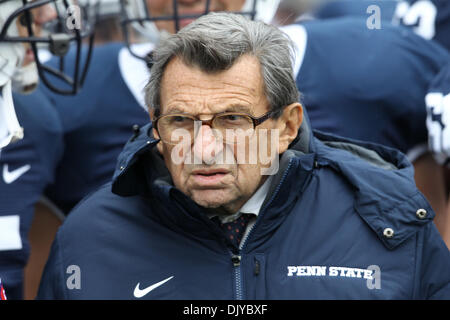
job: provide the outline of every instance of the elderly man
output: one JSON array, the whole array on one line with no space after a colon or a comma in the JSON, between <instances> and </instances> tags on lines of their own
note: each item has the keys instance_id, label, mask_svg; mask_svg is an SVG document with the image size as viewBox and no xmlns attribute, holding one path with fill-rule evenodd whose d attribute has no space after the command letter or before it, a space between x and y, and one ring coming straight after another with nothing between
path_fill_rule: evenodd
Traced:
<instances>
[{"instance_id":1,"label":"elderly man","mask_svg":"<svg viewBox=\"0 0 450 320\"><path fill-rule=\"evenodd\" d=\"M310 131L307 117L299 101L291 64L293 50L287 37L276 28L232 14L208 14L163 41L155 51L151 77L146 87L146 99L154 125L146 125L126 145L119 159L113 182L103 187L76 207L58 232L40 287L38 298L45 299L381 299L450 298L450 258L448 250L431 222L434 213L414 184L412 166L401 153L378 145L353 141Z\"/></svg>"}]
</instances>

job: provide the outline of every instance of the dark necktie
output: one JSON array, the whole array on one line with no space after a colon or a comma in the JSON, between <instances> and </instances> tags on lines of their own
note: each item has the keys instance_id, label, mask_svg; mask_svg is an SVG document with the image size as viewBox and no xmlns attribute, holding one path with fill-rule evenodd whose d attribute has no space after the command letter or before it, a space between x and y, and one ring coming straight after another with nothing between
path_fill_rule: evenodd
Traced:
<instances>
[{"instance_id":1,"label":"dark necktie","mask_svg":"<svg viewBox=\"0 0 450 320\"><path fill-rule=\"evenodd\" d=\"M219 224L228 239L234 244L238 247L240 242L241 241L246 229L247 225L250 220L254 215L252 214L242 214L239 218L231 222L227 223L223 223L219 222Z\"/></svg>"}]
</instances>

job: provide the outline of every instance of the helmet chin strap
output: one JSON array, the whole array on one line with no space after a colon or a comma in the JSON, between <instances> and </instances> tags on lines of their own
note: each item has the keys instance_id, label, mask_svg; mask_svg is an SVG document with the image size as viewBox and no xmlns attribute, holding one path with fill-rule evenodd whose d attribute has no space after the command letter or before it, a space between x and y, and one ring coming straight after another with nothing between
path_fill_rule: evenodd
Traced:
<instances>
[{"instance_id":1,"label":"helmet chin strap","mask_svg":"<svg viewBox=\"0 0 450 320\"><path fill-rule=\"evenodd\" d=\"M9 80L1 87L0 108L0 150L4 147L13 142L22 139L24 135L24 130L20 125L17 118L14 107L12 96L11 80Z\"/></svg>"}]
</instances>

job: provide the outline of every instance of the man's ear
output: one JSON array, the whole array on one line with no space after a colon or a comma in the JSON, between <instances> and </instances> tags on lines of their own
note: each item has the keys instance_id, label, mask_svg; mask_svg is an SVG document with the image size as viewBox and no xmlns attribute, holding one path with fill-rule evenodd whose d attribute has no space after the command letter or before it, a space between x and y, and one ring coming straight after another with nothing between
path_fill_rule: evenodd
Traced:
<instances>
[{"instance_id":1,"label":"man's ear","mask_svg":"<svg viewBox=\"0 0 450 320\"><path fill-rule=\"evenodd\" d=\"M279 125L279 155L286 151L291 142L297 137L299 129L302 123L303 119L303 108L300 103L296 102L291 104L284 108L282 114L278 119Z\"/></svg>"},{"instance_id":2,"label":"man's ear","mask_svg":"<svg viewBox=\"0 0 450 320\"><path fill-rule=\"evenodd\" d=\"M150 120L151 121L153 121L155 118L155 113L153 108L149 108ZM161 153L159 154L163 154L163 148L161 140L160 142L158 142L156 146L158 151ZM159 135L156 129L152 126L152 132L155 139L159 139Z\"/></svg>"}]
</instances>

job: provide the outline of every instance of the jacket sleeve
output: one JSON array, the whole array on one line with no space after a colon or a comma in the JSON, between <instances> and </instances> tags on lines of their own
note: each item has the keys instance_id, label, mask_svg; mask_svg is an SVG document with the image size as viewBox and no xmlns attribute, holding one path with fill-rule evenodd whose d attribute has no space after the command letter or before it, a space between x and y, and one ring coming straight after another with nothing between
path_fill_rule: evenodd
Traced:
<instances>
[{"instance_id":1,"label":"jacket sleeve","mask_svg":"<svg viewBox=\"0 0 450 320\"><path fill-rule=\"evenodd\" d=\"M41 300L59 300L66 299L65 292L65 280L63 267L63 263L60 250L60 247L57 236L54 242L53 242L49 258L46 264L41 280L38 292L36 299Z\"/></svg>"},{"instance_id":2,"label":"jacket sleeve","mask_svg":"<svg viewBox=\"0 0 450 320\"><path fill-rule=\"evenodd\" d=\"M416 274L420 278L416 283L416 289L415 298L420 299L450 299L450 252L442 239L435 226L434 223L430 223L425 227L423 232L419 233L418 240L418 256Z\"/></svg>"}]
</instances>

